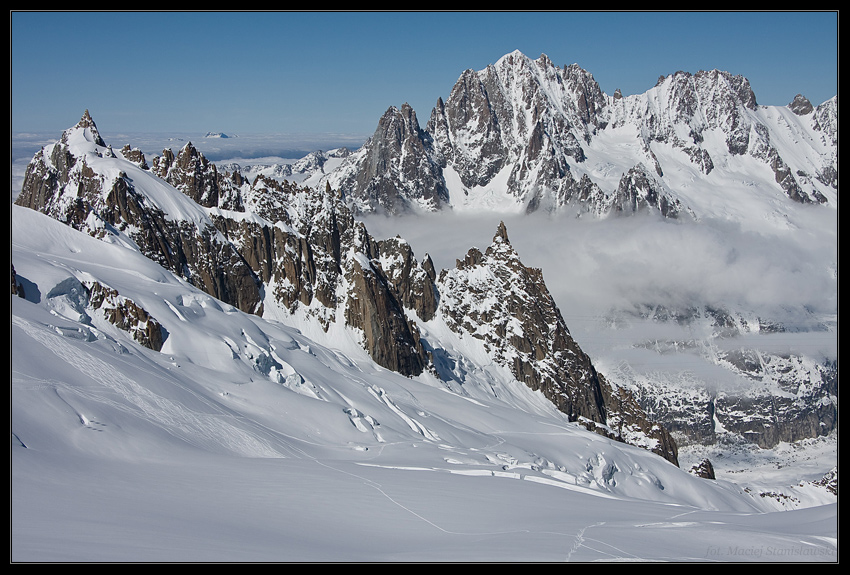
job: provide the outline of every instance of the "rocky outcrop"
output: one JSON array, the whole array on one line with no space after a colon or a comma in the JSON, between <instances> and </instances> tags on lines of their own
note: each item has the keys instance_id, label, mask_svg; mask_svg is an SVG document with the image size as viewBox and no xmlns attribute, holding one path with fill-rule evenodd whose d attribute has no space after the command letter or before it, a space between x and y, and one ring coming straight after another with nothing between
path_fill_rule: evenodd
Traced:
<instances>
[{"instance_id":1,"label":"rocky outcrop","mask_svg":"<svg viewBox=\"0 0 850 575\"><path fill-rule=\"evenodd\" d=\"M486 351L495 363L509 369L516 379L535 391L539 391L572 421L579 421L589 429L619 440L645 447L677 464L677 445L667 430L660 424L650 421L631 393L624 389L613 387L595 367L570 334L557 306L545 285L541 270L524 266L508 239L506 228L501 224L490 246L483 252L473 247L454 269L441 272L437 285L440 295L439 314L451 330L481 340Z\"/></svg>"},{"instance_id":2,"label":"rocky outcrop","mask_svg":"<svg viewBox=\"0 0 850 575\"><path fill-rule=\"evenodd\" d=\"M641 165L633 168L621 178L617 191L611 199L610 204L615 212L619 214L631 214L643 211L656 210L663 216L667 218L676 218L683 209L680 202L664 191L663 185L658 181Z\"/></svg>"},{"instance_id":3,"label":"rocky outcrop","mask_svg":"<svg viewBox=\"0 0 850 575\"><path fill-rule=\"evenodd\" d=\"M53 314L79 323L86 327L76 329L60 327L56 329L75 333L75 337L81 337L89 341L103 337L103 325L97 323L96 319L125 332L132 339L141 345L155 351L160 351L168 334L161 324L140 305L129 298L121 295L114 289L96 280L89 279L82 281L71 275L53 286L46 295L46 304Z\"/></svg>"},{"instance_id":4,"label":"rocky outcrop","mask_svg":"<svg viewBox=\"0 0 850 575\"><path fill-rule=\"evenodd\" d=\"M13 263L11 266L11 291L12 295L16 295L22 298L26 298L26 296L23 284L18 282L16 273Z\"/></svg>"},{"instance_id":5,"label":"rocky outcrop","mask_svg":"<svg viewBox=\"0 0 850 575\"><path fill-rule=\"evenodd\" d=\"M98 282L89 282L87 286L89 303L92 309L98 311L111 324L126 332L136 341L143 346L156 351L160 351L166 336L165 331L161 324L144 309L131 300L122 296L115 290Z\"/></svg>"},{"instance_id":6,"label":"rocky outcrop","mask_svg":"<svg viewBox=\"0 0 850 575\"><path fill-rule=\"evenodd\" d=\"M380 266L372 264L380 257L365 245L366 251L361 253L367 258L356 257L351 259L346 271L346 279L350 287L345 304L345 319L348 325L362 331L366 349L379 365L406 375L421 374L431 362L424 350L415 324L407 319L403 304ZM365 238L365 228L360 227L360 235Z\"/></svg>"},{"instance_id":7,"label":"rocky outcrop","mask_svg":"<svg viewBox=\"0 0 850 575\"><path fill-rule=\"evenodd\" d=\"M697 464L692 467L689 471L692 474L703 478L712 480L716 479L714 468L710 460L706 458L702 460Z\"/></svg>"},{"instance_id":8,"label":"rocky outcrop","mask_svg":"<svg viewBox=\"0 0 850 575\"><path fill-rule=\"evenodd\" d=\"M809 114L813 112L814 108L810 101L801 94L797 94L788 106L794 113L801 116Z\"/></svg>"},{"instance_id":9,"label":"rocky outcrop","mask_svg":"<svg viewBox=\"0 0 850 575\"><path fill-rule=\"evenodd\" d=\"M146 159L142 151L137 148L131 148L128 143L121 149L120 153L122 157L134 163L144 170L149 169Z\"/></svg>"},{"instance_id":10,"label":"rocky outcrop","mask_svg":"<svg viewBox=\"0 0 850 575\"><path fill-rule=\"evenodd\" d=\"M154 158L152 169L154 173L203 207L218 207L222 209L242 211L239 190L243 183L239 175L233 176L219 173L216 165L203 156L192 143L188 142L175 156L170 149L163 150L162 155Z\"/></svg>"},{"instance_id":11,"label":"rocky outcrop","mask_svg":"<svg viewBox=\"0 0 850 575\"><path fill-rule=\"evenodd\" d=\"M434 317L438 302L437 288L435 284L436 274L433 263L427 253L421 262L417 261L409 243L399 236L377 242L376 247L377 257L373 259L384 275L404 308L411 310L423 321L428 321Z\"/></svg>"}]
</instances>

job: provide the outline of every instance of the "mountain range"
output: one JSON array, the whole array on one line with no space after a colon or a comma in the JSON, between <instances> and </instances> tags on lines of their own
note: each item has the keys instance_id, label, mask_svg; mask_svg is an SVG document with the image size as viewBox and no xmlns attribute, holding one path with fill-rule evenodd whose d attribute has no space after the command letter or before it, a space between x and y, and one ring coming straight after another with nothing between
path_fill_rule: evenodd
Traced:
<instances>
[{"instance_id":1,"label":"mountain range","mask_svg":"<svg viewBox=\"0 0 850 575\"><path fill-rule=\"evenodd\" d=\"M410 106L390 107L379 120L375 132L357 152L341 154L332 169L318 168L300 178L305 184L338 189L354 214L402 216L448 212L464 214L547 214L566 225L573 218L607 220L642 214L666 220L685 220L711 227L718 221L760 231L764 224L795 234L797 214L819 206L828 219L837 207L837 97L815 106L799 94L786 107L760 106L746 78L721 71L678 72L662 78L646 93L629 96L604 94L590 73L575 64L558 68L544 54L536 61L514 51L481 71L463 71L446 101L438 100L424 129ZM686 326L688 333L650 344L657 350L700 350L707 360L749 383L718 390L708 382L696 386L690 373L678 383L656 373L649 378L621 365L616 370L620 387L628 388L683 441L714 444L722 428L764 448L830 433L837 424L837 356L820 350L771 352L753 343L727 350L729 341L755 334L806 333L816 337L834 332L833 316L785 301L771 309L721 298L680 298L657 292L624 308L605 309L609 322L649 321ZM820 271L831 275L835 259ZM636 348L649 345L647 341L635 341ZM728 258L737 258L734 246Z\"/></svg>"},{"instance_id":2,"label":"mountain range","mask_svg":"<svg viewBox=\"0 0 850 575\"><path fill-rule=\"evenodd\" d=\"M776 188L797 203L836 204L837 187L837 98L815 107L800 94L785 108L759 106L747 79L717 70L696 73L678 72L658 79L656 86L641 95L605 95L591 74L575 64L558 68L544 54L536 61L514 51L481 71L467 70L461 75L446 101L439 99L424 129L420 127L414 110L408 106L387 109L372 137L339 168L322 179L348 195L355 210L397 213L410 210L473 209L491 208L509 212L542 210L593 214L628 213L651 208L670 218L691 212L694 217L704 215L680 183L683 177L722 182L751 161L760 166L759 184Z\"/></svg>"},{"instance_id":3,"label":"mountain range","mask_svg":"<svg viewBox=\"0 0 850 575\"><path fill-rule=\"evenodd\" d=\"M148 160L138 148L107 145L89 113L34 156L13 207L13 373L13 448L18 462L31 456L18 453L70 442L70 428L99 429L87 409L135 414L132 427L147 419L185 445L211 452L275 458L297 444L372 453L411 440L457 454L490 438L499 417L538 420L531 428L566 425L576 438L546 454L544 444L522 444L523 460L486 448L464 465L501 461L502 472L528 464L529 476L624 497L666 500L726 509L784 508L783 497L701 485L714 473L707 459L692 471L679 470L679 443L713 444L721 430L766 448L837 433L837 358L738 348L715 350L714 361L752 385L716 393L630 373L627 366L603 371L573 336L539 268L525 265L504 221L495 227L489 247L467 249L452 268L438 269L429 255L417 258L409 241L399 236L382 239L371 234L363 215L486 211L509 215L544 212L565 220L633 216L700 222L725 209L739 215L757 203L834 211L837 206L837 99L813 107L801 96L785 109L759 107L746 79L715 71L672 74L642 96L607 96L579 66L556 67L544 56L534 61L515 51L481 72L464 71L446 102L438 101L424 130L409 105L387 110L372 137L357 151L340 150L332 170L318 153L298 167L303 183L290 181L293 171L249 173L235 164L214 165L191 143ZM711 305L670 308L648 301L617 316L707 326L713 341L753 333L780 333L792 329L781 320ZM203 423L195 406L167 405L177 397L153 381L170 381L218 411L224 409L254 423ZM42 347L84 373L64 382L55 368L38 367L28 346ZM47 425L37 405L62 406L36 390L48 389L77 415ZM838 481L834 471L796 496L827 502ZM146 437L128 432L112 449L139 449ZM810 330L831 334L834 326L809 312ZM753 197L716 208L743 187ZM699 344L654 340L653 349ZM88 457L100 449L87 438L79 448ZM458 398L444 404L429 397L435 390ZM704 188L738 181L710 198ZM285 406L286 423L266 400ZM582 452L578 466L562 458ZM385 427L386 417L404 425Z\"/></svg>"}]
</instances>

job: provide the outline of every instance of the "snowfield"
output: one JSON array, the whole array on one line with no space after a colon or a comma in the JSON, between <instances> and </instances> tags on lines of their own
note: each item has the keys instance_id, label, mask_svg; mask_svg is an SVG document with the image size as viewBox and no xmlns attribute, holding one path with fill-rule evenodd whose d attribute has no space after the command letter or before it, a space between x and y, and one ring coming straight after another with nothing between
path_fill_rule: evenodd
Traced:
<instances>
[{"instance_id":1,"label":"snowfield","mask_svg":"<svg viewBox=\"0 0 850 575\"><path fill-rule=\"evenodd\" d=\"M188 285L143 256L133 246L99 241L38 213L13 205L11 259L27 298L12 296L11 443L11 560L15 562L296 561L837 561L837 498L823 489L800 487L795 508L785 509L743 481L701 479L642 449L611 441L570 422L539 395L496 371L471 363L465 381L443 382L430 375L407 378L377 367L357 344L357 336L335 325L324 339L273 319L244 314ZM143 347L103 319L75 286L92 279L111 287L149 312L168 333L160 353ZM779 491L787 487L788 474L761 478Z\"/></svg>"}]
</instances>

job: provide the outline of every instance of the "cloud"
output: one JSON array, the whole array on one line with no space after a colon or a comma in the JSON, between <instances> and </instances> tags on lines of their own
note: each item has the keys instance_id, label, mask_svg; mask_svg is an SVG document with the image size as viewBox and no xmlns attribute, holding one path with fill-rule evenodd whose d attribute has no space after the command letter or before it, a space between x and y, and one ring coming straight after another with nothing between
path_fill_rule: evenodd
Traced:
<instances>
[{"instance_id":1,"label":"cloud","mask_svg":"<svg viewBox=\"0 0 850 575\"><path fill-rule=\"evenodd\" d=\"M472 216L445 214L396 218L366 217L367 227L379 238L398 234L409 240L420 259L428 251L438 268L453 267L456 259L462 258L471 246L484 248L490 243L500 219L505 221L510 239L526 265L541 268L548 287L566 316L580 316L604 313L613 308L629 308L635 305L661 305L679 308L698 305L722 306L731 309L786 316L775 320L792 318L800 308L818 314L831 314L837 311L837 247L834 211L828 209L794 214L798 221L784 228L745 229L742 225L722 220L663 220L652 215L602 219L574 219L537 214L517 216L494 214Z\"/></svg>"}]
</instances>

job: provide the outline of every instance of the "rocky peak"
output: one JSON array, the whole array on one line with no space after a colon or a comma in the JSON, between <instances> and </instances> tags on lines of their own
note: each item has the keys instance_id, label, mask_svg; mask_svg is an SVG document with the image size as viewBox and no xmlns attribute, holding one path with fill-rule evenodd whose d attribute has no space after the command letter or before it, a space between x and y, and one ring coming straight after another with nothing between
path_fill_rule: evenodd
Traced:
<instances>
[{"instance_id":1,"label":"rocky peak","mask_svg":"<svg viewBox=\"0 0 850 575\"><path fill-rule=\"evenodd\" d=\"M619 126L629 122L637 123L647 142L655 141L671 143L680 147L691 145L699 146L706 130L719 129L726 133L729 151L738 154L745 153L747 137L752 121L744 110L755 110L757 106L755 96L746 78L717 70L692 73L682 71L660 78L656 86L644 94L620 100L626 106L619 109L613 120L614 124ZM679 133L682 126L687 127L690 142L683 141Z\"/></svg>"},{"instance_id":2,"label":"rocky peak","mask_svg":"<svg viewBox=\"0 0 850 575\"><path fill-rule=\"evenodd\" d=\"M139 148L131 148L129 144L125 144L120 152L122 157L136 164L144 170L148 170L149 168L143 153Z\"/></svg>"},{"instance_id":3,"label":"rocky peak","mask_svg":"<svg viewBox=\"0 0 850 575\"><path fill-rule=\"evenodd\" d=\"M398 296L404 308L414 311L422 321L428 321L434 317L437 306L437 294L433 264L427 254L421 263L416 260L412 249L408 242L399 237L379 241L376 245L377 251L375 261Z\"/></svg>"},{"instance_id":4,"label":"rocky peak","mask_svg":"<svg viewBox=\"0 0 850 575\"><path fill-rule=\"evenodd\" d=\"M505 242L503 243L511 244L508 238L506 226L502 220L497 229L496 235L494 237L494 243L498 242L500 243Z\"/></svg>"},{"instance_id":5,"label":"rocky peak","mask_svg":"<svg viewBox=\"0 0 850 575\"><path fill-rule=\"evenodd\" d=\"M349 199L351 207L357 212L372 212L379 211L391 214L421 210L432 211L440 208L448 198L439 160L434 152L431 136L419 126L414 110L406 103L400 108L390 107L381 118L373 135L356 154L350 155L334 178L322 180L338 188Z\"/></svg>"},{"instance_id":6,"label":"rocky peak","mask_svg":"<svg viewBox=\"0 0 850 575\"><path fill-rule=\"evenodd\" d=\"M100 135L95 123L91 117L88 110L85 111L79 122L73 127L65 131L61 138L61 142L67 144L74 133L81 133L85 140L93 143L98 146L107 147Z\"/></svg>"},{"instance_id":7,"label":"rocky peak","mask_svg":"<svg viewBox=\"0 0 850 575\"><path fill-rule=\"evenodd\" d=\"M204 207L213 207L218 205L218 176L216 167L205 158L190 141L183 146L175 157L170 150L164 150L162 155L153 159L153 171L166 181Z\"/></svg>"},{"instance_id":8,"label":"rocky peak","mask_svg":"<svg viewBox=\"0 0 850 575\"><path fill-rule=\"evenodd\" d=\"M797 94L788 106L796 115L806 115L811 113L815 110L810 101L801 94Z\"/></svg>"},{"instance_id":9,"label":"rocky peak","mask_svg":"<svg viewBox=\"0 0 850 575\"><path fill-rule=\"evenodd\" d=\"M605 128L607 115L606 111L607 103L605 96L592 74L582 68L577 64L573 64L564 67L564 76L567 87L572 94L579 117L586 126L591 126L595 128Z\"/></svg>"},{"instance_id":10,"label":"rocky peak","mask_svg":"<svg viewBox=\"0 0 850 575\"><path fill-rule=\"evenodd\" d=\"M676 218L683 209L679 201L672 197L665 189L664 185L647 170L645 166L640 165L632 168L621 179L617 191L613 196L611 202L616 213L629 214L655 209L663 216L667 218Z\"/></svg>"},{"instance_id":11,"label":"rocky peak","mask_svg":"<svg viewBox=\"0 0 850 575\"><path fill-rule=\"evenodd\" d=\"M241 189L243 183L239 174L233 175L227 172L219 172L215 164L209 161L190 141L185 144L175 156L171 149L165 149L160 156L154 157L152 171L161 178L203 207L216 207L243 212Z\"/></svg>"},{"instance_id":12,"label":"rocky peak","mask_svg":"<svg viewBox=\"0 0 850 575\"><path fill-rule=\"evenodd\" d=\"M571 179L568 161L582 162L586 158L581 142L588 142L595 131L606 123L604 117L605 99L593 77L575 64L559 70L545 54L533 61L519 52L512 52L478 73L468 69L462 74L445 103L440 101L432 113L428 126L440 155L455 171L466 189L488 186L503 169L510 167L507 193L527 203L536 189L558 189L563 181Z\"/></svg>"},{"instance_id":13,"label":"rocky peak","mask_svg":"<svg viewBox=\"0 0 850 575\"><path fill-rule=\"evenodd\" d=\"M628 391L612 387L594 367L590 359L573 339L559 310L545 284L541 270L524 266L508 238L506 226L501 222L489 247L483 252L473 248L455 269L442 271L437 285L440 295L438 314L453 332L480 340L493 362L509 370L518 381L541 393L573 421L580 421L587 428L620 440L645 445L674 463L678 461L676 443L663 427L649 420Z\"/></svg>"}]
</instances>

